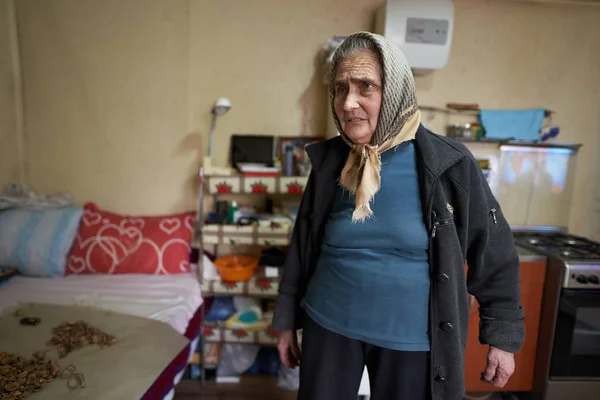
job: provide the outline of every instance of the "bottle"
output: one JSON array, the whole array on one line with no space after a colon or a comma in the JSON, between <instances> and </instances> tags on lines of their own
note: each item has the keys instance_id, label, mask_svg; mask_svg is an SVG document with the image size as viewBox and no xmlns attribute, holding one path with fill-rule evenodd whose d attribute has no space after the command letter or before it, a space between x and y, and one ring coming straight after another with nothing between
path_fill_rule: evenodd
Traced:
<instances>
[{"instance_id":1,"label":"bottle","mask_svg":"<svg viewBox=\"0 0 600 400\"><path fill-rule=\"evenodd\" d=\"M285 149L285 176L293 176L293 168L294 164L293 153L293 148L291 145L287 145Z\"/></svg>"},{"instance_id":2,"label":"bottle","mask_svg":"<svg viewBox=\"0 0 600 400\"><path fill-rule=\"evenodd\" d=\"M236 200L232 201L231 205L228 211L228 215L230 224L235 224L238 210L238 205Z\"/></svg>"}]
</instances>

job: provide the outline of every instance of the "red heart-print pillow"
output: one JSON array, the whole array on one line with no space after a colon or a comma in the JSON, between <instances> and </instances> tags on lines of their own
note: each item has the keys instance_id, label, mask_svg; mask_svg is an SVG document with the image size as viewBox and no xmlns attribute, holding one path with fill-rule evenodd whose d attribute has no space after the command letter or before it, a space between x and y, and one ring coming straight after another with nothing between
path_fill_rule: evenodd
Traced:
<instances>
[{"instance_id":1,"label":"red heart-print pillow","mask_svg":"<svg viewBox=\"0 0 600 400\"><path fill-rule=\"evenodd\" d=\"M107 274L172 274L190 272L189 260L191 243L193 237L195 213L191 212L164 216L128 216L116 214L101 210L94 203L87 203L84 207L84 212L77 235L70 252L67 262L66 274L88 274L92 273Z\"/></svg>"}]
</instances>

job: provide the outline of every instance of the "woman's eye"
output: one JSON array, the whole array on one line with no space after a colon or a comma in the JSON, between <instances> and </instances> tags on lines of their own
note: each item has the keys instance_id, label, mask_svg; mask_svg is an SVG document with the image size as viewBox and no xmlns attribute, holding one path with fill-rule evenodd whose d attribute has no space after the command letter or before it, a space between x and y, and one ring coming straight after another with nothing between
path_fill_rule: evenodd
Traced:
<instances>
[{"instance_id":1,"label":"woman's eye","mask_svg":"<svg viewBox=\"0 0 600 400\"><path fill-rule=\"evenodd\" d=\"M365 83L363 86L363 88L369 90L374 88L374 85L370 83Z\"/></svg>"},{"instance_id":2,"label":"woman's eye","mask_svg":"<svg viewBox=\"0 0 600 400\"><path fill-rule=\"evenodd\" d=\"M345 93L346 89L344 88L346 87L340 86L336 89L336 93L341 94Z\"/></svg>"}]
</instances>

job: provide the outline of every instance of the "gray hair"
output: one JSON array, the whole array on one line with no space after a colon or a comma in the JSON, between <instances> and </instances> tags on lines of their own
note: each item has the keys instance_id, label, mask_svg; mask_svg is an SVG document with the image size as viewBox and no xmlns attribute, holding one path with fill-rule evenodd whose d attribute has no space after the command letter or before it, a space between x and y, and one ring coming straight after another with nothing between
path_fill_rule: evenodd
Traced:
<instances>
[{"instance_id":1,"label":"gray hair","mask_svg":"<svg viewBox=\"0 0 600 400\"><path fill-rule=\"evenodd\" d=\"M337 68L342 60L359 52L371 52L377 56L381 69L382 67L382 59L381 54L375 43L368 38L354 35L348 37L336 50L333 56L330 73L331 75L331 81L333 81L337 72Z\"/></svg>"}]
</instances>

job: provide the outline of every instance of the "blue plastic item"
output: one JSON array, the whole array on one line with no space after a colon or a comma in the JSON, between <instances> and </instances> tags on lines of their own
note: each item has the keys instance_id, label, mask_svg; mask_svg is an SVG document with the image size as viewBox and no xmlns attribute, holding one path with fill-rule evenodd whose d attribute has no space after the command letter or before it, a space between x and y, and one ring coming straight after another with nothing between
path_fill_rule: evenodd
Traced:
<instances>
[{"instance_id":1,"label":"blue plastic item","mask_svg":"<svg viewBox=\"0 0 600 400\"><path fill-rule=\"evenodd\" d=\"M541 137L542 142L556 137L558 136L560 132L560 128L555 126L554 126L548 130L549 131L543 133Z\"/></svg>"},{"instance_id":2,"label":"blue plastic item","mask_svg":"<svg viewBox=\"0 0 600 400\"><path fill-rule=\"evenodd\" d=\"M278 353L276 348L261 348L255 361L247 372L247 373L252 374L263 374L271 376L277 376L281 364Z\"/></svg>"},{"instance_id":3,"label":"blue plastic item","mask_svg":"<svg viewBox=\"0 0 600 400\"><path fill-rule=\"evenodd\" d=\"M227 320L230 316L234 314L235 312L233 301L233 297L215 297L212 305L208 313L205 317L205 321L223 321Z\"/></svg>"},{"instance_id":4,"label":"blue plastic item","mask_svg":"<svg viewBox=\"0 0 600 400\"><path fill-rule=\"evenodd\" d=\"M256 313L253 311L248 311L241 313L239 316L239 320L244 323L251 324L249 323L254 323L258 321L258 317Z\"/></svg>"},{"instance_id":5,"label":"blue plastic item","mask_svg":"<svg viewBox=\"0 0 600 400\"><path fill-rule=\"evenodd\" d=\"M285 149L285 175L288 176L293 176L293 161L294 163L293 156L293 148L291 145L287 145Z\"/></svg>"},{"instance_id":6,"label":"blue plastic item","mask_svg":"<svg viewBox=\"0 0 600 400\"><path fill-rule=\"evenodd\" d=\"M515 110L480 110L480 120L485 130L486 138L523 141L540 141L540 134L543 124L545 113L544 109Z\"/></svg>"}]
</instances>

